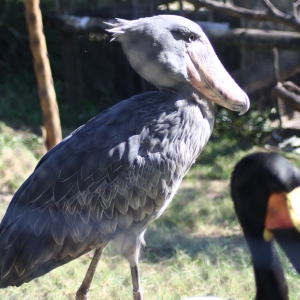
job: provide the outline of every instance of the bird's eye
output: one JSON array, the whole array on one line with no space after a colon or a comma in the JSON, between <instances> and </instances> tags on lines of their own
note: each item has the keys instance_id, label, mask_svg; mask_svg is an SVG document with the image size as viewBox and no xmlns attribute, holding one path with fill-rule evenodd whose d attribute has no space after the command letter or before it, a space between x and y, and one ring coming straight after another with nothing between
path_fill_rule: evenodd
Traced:
<instances>
[{"instance_id":1,"label":"bird's eye","mask_svg":"<svg viewBox=\"0 0 300 300\"><path fill-rule=\"evenodd\" d=\"M195 35L194 34L190 34L188 38L188 39L189 42L193 42L195 39Z\"/></svg>"}]
</instances>

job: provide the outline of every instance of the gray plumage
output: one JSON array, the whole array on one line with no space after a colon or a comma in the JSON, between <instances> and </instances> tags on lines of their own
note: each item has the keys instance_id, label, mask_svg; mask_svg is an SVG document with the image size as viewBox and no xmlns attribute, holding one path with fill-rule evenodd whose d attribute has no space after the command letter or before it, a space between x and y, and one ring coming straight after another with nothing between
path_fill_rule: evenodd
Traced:
<instances>
[{"instance_id":1,"label":"gray plumage","mask_svg":"<svg viewBox=\"0 0 300 300\"><path fill-rule=\"evenodd\" d=\"M57 267L70 261L95 248L101 252L111 240L115 240L120 253L129 261L133 273L134 299L142 299L138 281L137 266L140 246L144 241L143 237L146 227L161 215L174 196L182 179L196 159L211 135L213 124L213 101L231 109L243 113L249 108L249 100L242 90L236 85L217 59L206 37L199 26L189 20L175 16L158 16L132 21L118 20L117 24L110 25L113 38L120 42L133 68L143 77L157 86L159 90L138 95L126 100L103 112L79 128L51 150L42 158L32 175L27 179L14 196L1 223L0 230L0 288L12 285L18 286L44 274ZM77 299L88 299L88 289L77 293ZM200 42L200 49L194 49ZM202 53L203 47L209 53ZM219 69L214 71L215 63ZM209 63L205 67L203 61Z\"/></svg>"}]
</instances>

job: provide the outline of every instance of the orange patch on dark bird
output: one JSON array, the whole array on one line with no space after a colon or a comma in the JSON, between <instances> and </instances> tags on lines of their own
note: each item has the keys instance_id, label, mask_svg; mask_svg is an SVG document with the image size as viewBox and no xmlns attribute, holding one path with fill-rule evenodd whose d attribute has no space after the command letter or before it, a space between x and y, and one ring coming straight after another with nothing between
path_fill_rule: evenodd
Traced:
<instances>
[{"instance_id":1,"label":"orange patch on dark bird","mask_svg":"<svg viewBox=\"0 0 300 300\"><path fill-rule=\"evenodd\" d=\"M268 202L267 213L265 220L265 228L269 230L276 229L292 228L294 226L290 217L289 211L287 205L287 201L286 194L285 192L281 192L279 193L272 193L269 198Z\"/></svg>"}]
</instances>

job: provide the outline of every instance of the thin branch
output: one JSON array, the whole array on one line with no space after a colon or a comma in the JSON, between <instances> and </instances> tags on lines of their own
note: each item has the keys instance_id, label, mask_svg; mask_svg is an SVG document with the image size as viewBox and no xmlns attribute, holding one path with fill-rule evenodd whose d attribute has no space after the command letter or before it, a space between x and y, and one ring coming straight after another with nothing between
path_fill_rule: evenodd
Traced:
<instances>
[{"instance_id":1,"label":"thin branch","mask_svg":"<svg viewBox=\"0 0 300 300\"><path fill-rule=\"evenodd\" d=\"M290 15L287 15L281 11L276 8L269 0L262 0L262 2L268 10L271 13L275 16L286 18L284 17L288 16Z\"/></svg>"},{"instance_id":2,"label":"thin branch","mask_svg":"<svg viewBox=\"0 0 300 300\"><path fill-rule=\"evenodd\" d=\"M273 62L274 74L276 82L277 84L280 80L280 76L279 59L279 55L278 50L275 46L272 50L273 54Z\"/></svg>"},{"instance_id":3,"label":"thin branch","mask_svg":"<svg viewBox=\"0 0 300 300\"><path fill-rule=\"evenodd\" d=\"M276 81L276 85L280 80L280 74L279 59L279 55L278 50L277 48L273 48L273 63L274 73ZM282 111L280 108L280 102L279 97L276 97L276 109L278 114L279 120L279 127L282 128Z\"/></svg>"},{"instance_id":4,"label":"thin branch","mask_svg":"<svg viewBox=\"0 0 300 300\"><path fill-rule=\"evenodd\" d=\"M296 19L299 19L297 7L300 5L300 0L296 1L293 5L293 13Z\"/></svg>"},{"instance_id":5,"label":"thin branch","mask_svg":"<svg viewBox=\"0 0 300 300\"><path fill-rule=\"evenodd\" d=\"M295 90L291 91L289 87L289 83L283 83L283 84L279 82L273 89L272 92L273 95L282 99L283 101L294 109L300 112L300 95Z\"/></svg>"},{"instance_id":6,"label":"thin branch","mask_svg":"<svg viewBox=\"0 0 300 300\"><path fill-rule=\"evenodd\" d=\"M295 50L298 51L300 50L300 33L297 32L279 31L252 29L239 28L222 30L216 30L208 28L204 28L204 31L212 42L216 45L220 44L224 44L237 46L241 46L263 48L273 48L275 47L279 49Z\"/></svg>"},{"instance_id":7,"label":"thin branch","mask_svg":"<svg viewBox=\"0 0 300 300\"><path fill-rule=\"evenodd\" d=\"M284 88L291 92L293 92L293 93L298 95L299 97L300 95L300 87L294 83L290 81L285 81L287 82L283 82L283 86L286 87Z\"/></svg>"},{"instance_id":8,"label":"thin branch","mask_svg":"<svg viewBox=\"0 0 300 300\"><path fill-rule=\"evenodd\" d=\"M205 7L208 9L233 16L239 18L243 18L255 20L260 21L268 21L280 23L284 24L288 26L292 27L298 31L300 31L300 20L294 16L289 14L286 14L277 9L269 0L263 0L263 2L267 8L267 11L263 11L255 10L239 7L234 5L230 2L223 3L215 0L186 0L196 6L195 8Z\"/></svg>"},{"instance_id":9,"label":"thin branch","mask_svg":"<svg viewBox=\"0 0 300 300\"><path fill-rule=\"evenodd\" d=\"M254 29L221 29L215 30L214 27L205 26L203 29L211 41L215 44L224 43L237 46L245 46L269 48L275 48L293 50L300 50L300 32L275 31ZM110 22L106 19L89 17L85 16L83 17L53 15L45 17L45 25L51 28L69 32L79 33L99 33L103 35L108 27L104 22Z\"/></svg>"}]
</instances>

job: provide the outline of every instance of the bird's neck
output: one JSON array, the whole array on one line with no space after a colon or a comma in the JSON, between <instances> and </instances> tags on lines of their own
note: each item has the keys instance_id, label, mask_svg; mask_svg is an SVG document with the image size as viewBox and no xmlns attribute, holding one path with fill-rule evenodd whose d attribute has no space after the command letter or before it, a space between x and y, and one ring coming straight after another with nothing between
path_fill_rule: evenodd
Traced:
<instances>
[{"instance_id":1,"label":"bird's neck","mask_svg":"<svg viewBox=\"0 0 300 300\"><path fill-rule=\"evenodd\" d=\"M195 103L199 106L201 111L204 118L208 119L211 124L213 125L214 121L214 109L212 101L206 99L200 92L189 85L183 84L177 84L179 85L175 87L165 88L160 88L160 90L164 93L168 93L176 95L180 98L184 99L193 103Z\"/></svg>"},{"instance_id":2,"label":"bird's neck","mask_svg":"<svg viewBox=\"0 0 300 300\"><path fill-rule=\"evenodd\" d=\"M142 127L141 130L148 127L149 134L141 136L141 142L140 155L145 155L149 153L163 152L168 157L178 166L181 166L180 177L181 179L192 165L207 142L212 132L213 126L213 120L212 116L208 117L199 106L192 100L181 94L168 90L164 89L157 92L149 92L132 98L132 105L129 107L134 107L141 112L139 120L145 120L145 123L139 121Z\"/></svg>"},{"instance_id":3,"label":"bird's neck","mask_svg":"<svg viewBox=\"0 0 300 300\"><path fill-rule=\"evenodd\" d=\"M300 248L300 235L298 231L294 228L290 228L292 229L281 229L273 230L274 238L275 236L276 241L284 252L297 272L300 274L300 258L299 254Z\"/></svg>"},{"instance_id":4,"label":"bird's neck","mask_svg":"<svg viewBox=\"0 0 300 300\"><path fill-rule=\"evenodd\" d=\"M262 237L253 237L245 236L252 255L254 270L256 286L256 300L288 300L288 289L287 284L285 280L283 271L276 251L274 245L270 242L265 242Z\"/></svg>"}]
</instances>

